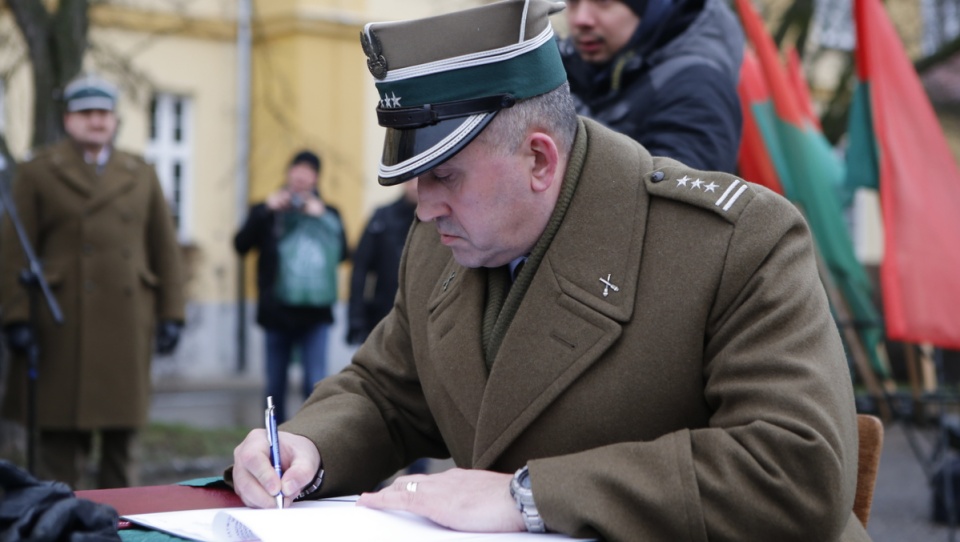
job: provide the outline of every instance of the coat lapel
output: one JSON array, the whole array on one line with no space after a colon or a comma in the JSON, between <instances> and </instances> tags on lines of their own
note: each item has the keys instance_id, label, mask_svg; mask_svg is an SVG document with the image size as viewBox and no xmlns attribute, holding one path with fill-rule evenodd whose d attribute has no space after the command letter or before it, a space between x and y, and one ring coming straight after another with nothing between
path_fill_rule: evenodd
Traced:
<instances>
[{"instance_id":1,"label":"coat lapel","mask_svg":"<svg viewBox=\"0 0 960 542\"><path fill-rule=\"evenodd\" d=\"M460 266L451 257L428 303L428 331L431 359L435 360L438 379L447 389L449 396L465 419L472 423L478 418L487 375L479 332L482 325L483 303L486 287L486 270L470 269Z\"/></svg>"},{"instance_id":2,"label":"coat lapel","mask_svg":"<svg viewBox=\"0 0 960 542\"><path fill-rule=\"evenodd\" d=\"M474 451L474 468L486 468L575 381L596 362L619 339L623 324L631 318L634 310L642 244L649 201L642 179L652 168L652 158L639 146L622 136L599 136L587 121L588 155L573 200L562 225L546 254L502 343L485 388L479 413Z\"/></svg>"},{"instance_id":3,"label":"coat lapel","mask_svg":"<svg viewBox=\"0 0 960 542\"><path fill-rule=\"evenodd\" d=\"M114 149L102 172L97 179L97 187L87 205L87 212L93 212L111 200L131 189L135 184L136 180L135 173L137 169L137 160L130 156L122 154Z\"/></svg>"},{"instance_id":4,"label":"coat lapel","mask_svg":"<svg viewBox=\"0 0 960 542\"><path fill-rule=\"evenodd\" d=\"M53 166L58 172L57 178L74 191L85 197L89 197L96 189L96 181L95 171L83 160L82 156L70 141L63 141L55 149L51 158Z\"/></svg>"}]
</instances>

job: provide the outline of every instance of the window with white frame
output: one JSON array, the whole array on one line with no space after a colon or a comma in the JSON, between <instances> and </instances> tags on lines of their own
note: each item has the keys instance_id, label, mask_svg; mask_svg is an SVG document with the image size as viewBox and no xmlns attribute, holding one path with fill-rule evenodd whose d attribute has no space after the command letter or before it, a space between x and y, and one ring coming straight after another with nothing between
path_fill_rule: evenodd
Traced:
<instances>
[{"instance_id":1,"label":"window with white frame","mask_svg":"<svg viewBox=\"0 0 960 542\"><path fill-rule=\"evenodd\" d=\"M181 241L188 241L190 232L189 215L190 194L192 193L192 132L190 123L192 107L190 98L184 96L167 93L155 93L150 100L148 142L145 156L155 167L165 194L170 205Z\"/></svg>"}]
</instances>

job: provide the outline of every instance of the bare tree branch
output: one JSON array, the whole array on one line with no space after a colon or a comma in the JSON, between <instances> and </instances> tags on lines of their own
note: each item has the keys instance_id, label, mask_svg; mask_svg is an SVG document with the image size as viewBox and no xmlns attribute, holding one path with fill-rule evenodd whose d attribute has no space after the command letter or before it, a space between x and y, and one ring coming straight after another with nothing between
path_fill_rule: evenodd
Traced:
<instances>
[{"instance_id":1,"label":"bare tree branch","mask_svg":"<svg viewBox=\"0 0 960 542\"><path fill-rule=\"evenodd\" d=\"M921 73L951 58L958 53L960 53L960 34L956 38L940 47L937 51L930 55L922 58L915 61L914 66L917 72Z\"/></svg>"},{"instance_id":2,"label":"bare tree branch","mask_svg":"<svg viewBox=\"0 0 960 542\"><path fill-rule=\"evenodd\" d=\"M795 0L785 12L773 36L776 44L780 47L792 27L796 27L798 31L795 47L798 53L802 55L805 50L805 44L814 12L814 4L812 0Z\"/></svg>"},{"instance_id":3,"label":"bare tree branch","mask_svg":"<svg viewBox=\"0 0 960 542\"><path fill-rule=\"evenodd\" d=\"M96 64L103 67L104 71L117 79L117 83L120 87L125 98L129 98L134 103L139 102L144 88L151 89L157 86L155 81L145 72L136 68L133 62L133 56L128 55L126 51L122 53L114 50L107 45L98 41L94 41L89 44L89 52L96 60Z\"/></svg>"}]
</instances>

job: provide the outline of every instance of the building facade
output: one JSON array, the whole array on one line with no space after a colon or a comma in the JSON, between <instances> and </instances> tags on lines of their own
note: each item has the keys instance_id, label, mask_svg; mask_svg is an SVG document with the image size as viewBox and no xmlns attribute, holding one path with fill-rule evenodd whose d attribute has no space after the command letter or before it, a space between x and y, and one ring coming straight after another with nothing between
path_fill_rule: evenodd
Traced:
<instances>
[{"instance_id":1,"label":"building facade","mask_svg":"<svg viewBox=\"0 0 960 542\"><path fill-rule=\"evenodd\" d=\"M189 267L188 323L183 340L173 358L156 364L157 380L220 378L228 374L260 378L262 359L259 330L252 324L253 274L252 257L242 267L232 248L232 238L250 202L260 201L281 185L287 159L303 147L316 151L324 160L321 188L323 197L341 210L350 244L354 246L372 209L398 195L397 188L379 188L375 179L384 130L377 126L373 105L378 101L359 43L359 33L366 22L420 17L481 4L482 0L172 0L114 0L90 4L90 45L84 69L99 71L121 85L119 146L144 155L155 164L174 214ZM24 46L6 6L0 8L0 129L16 159L30 155L32 92ZM829 60L853 27L825 23L820 35L825 42L824 53L805 55L815 98L833 88L842 63ZM888 1L905 30L911 51L920 54L920 8L909 0ZM772 29L791 2L787 0L758 1ZM818 10L849 8L849 0L817 0ZM868 259L880 258L872 249L879 238L874 230L862 255ZM347 351L338 349L331 357L334 364L346 364ZM341 298L346 298L347 266L341 272ZM343 342L343 333L335 328L332 344ZM559 15L557 28L566 26Z\"/></svg>"},{"instance_id":2,"label":"building facade","mask_svg":"<svg viewBox=\"0 0 960 542\"><path fill-rule=\"evenodd\" d=\"M240 273L240 261L232 250L232 238L250 203L262 200L283 183L285 166L291 154L305 147L316 151L324 161L321 188L323 197L342 211L349 243L355 244L372 208L397 196L397 189L380 188L375 180L383 134L372 107L378 101L358 40L365 22L416 17L480 3L475 1L412 0L400 3L388 0L252 0L248 3L224 0L118 0L90 5L89 47L83 69L101 73L121 86L117 146L143 155L155 165L176 221L189 270L187 327L176 354L155 364L156 380L200 380L238 375L259 379L262 365L259 330L252 323L254 291L252 257ZM0 105L0 130L16 160L31 155L32 87L26 49L6 7L0 8ZM348 271L342 268L341 291L345 299ZM240 335L247 353L241 362Z\"/></svg>"}]
</instances>

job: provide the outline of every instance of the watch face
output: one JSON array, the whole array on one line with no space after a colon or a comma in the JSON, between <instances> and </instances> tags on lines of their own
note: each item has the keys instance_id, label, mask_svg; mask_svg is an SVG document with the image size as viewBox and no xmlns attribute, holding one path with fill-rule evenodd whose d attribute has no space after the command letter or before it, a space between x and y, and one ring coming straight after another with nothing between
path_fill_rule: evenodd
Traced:
<instances>
[{"instance_id":1,"label":"watch face","mask_svg":"<svg viewBox=\"0 0 960 542\"><path fill-rule=\"evenodd\" d=\"M521 487L525 489L531 489L531 482L530 477L529 470L524 470L518 478L518 482Z\"/></svg>"}]
</instances>

